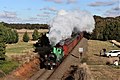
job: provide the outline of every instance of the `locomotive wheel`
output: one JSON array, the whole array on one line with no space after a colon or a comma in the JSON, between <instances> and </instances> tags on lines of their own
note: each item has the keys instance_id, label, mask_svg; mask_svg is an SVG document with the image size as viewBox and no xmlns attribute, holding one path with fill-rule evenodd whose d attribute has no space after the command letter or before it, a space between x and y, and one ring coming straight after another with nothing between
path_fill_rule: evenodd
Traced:
<instances>
[{"instance_id":1,"label":"locomotive wheel","mask_svg":"<svg viewBox=\"0 0 120 80\"><path fill-rule=\"evenodd\" d=\"M51 71L53 68L53 66L50 66Z\"/></svg>"},{"instance_id":2,"label":"locomotive wheel","mask_svg":"<svg viewBox=\"0 0 120 80\"><path fill-rule=\"evenodd\" d=\"M44 64L42 63L40 63L40 69L43 69L44 68Z\"/></svg>"},{"instance_id":3,"label":"locomotive wheel","mask_svg":"<svg viewBox=\"0 0 120 80\"><path fill-rule=\"evenodd\" d=\"M52 66L48 66L47 69L50 70L54 69L54 67Z\"/></svg>"}]
</instances>

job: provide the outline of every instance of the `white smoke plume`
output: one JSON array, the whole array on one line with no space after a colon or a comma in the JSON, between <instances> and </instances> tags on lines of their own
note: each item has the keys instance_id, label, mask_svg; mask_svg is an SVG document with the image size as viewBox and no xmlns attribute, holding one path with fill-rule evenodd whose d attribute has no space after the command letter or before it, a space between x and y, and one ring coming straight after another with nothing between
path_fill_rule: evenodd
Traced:
<instances>
[{"instance_id":1,"label":"white smoke plume","mask_svg":"<svg viewBox=\"0 0 120 80\"><path fill-rule=\"evenodd\" d=\"M70 11L68 12L64 10L60 10L58 13L58 15L51 21L49 25L50 25L51 28L50 29L48 38L49 38L51 45L53 45L57 44L60 40L65 39L71 37L72 31L73 33L74 28L76 28L76 31L82 31L93 32L91 31L95 28L94 27L95 22L93 17L89 12L85 11L81 11L79 10L70 12L72 11Z\"/></svg>"}]
</instances>

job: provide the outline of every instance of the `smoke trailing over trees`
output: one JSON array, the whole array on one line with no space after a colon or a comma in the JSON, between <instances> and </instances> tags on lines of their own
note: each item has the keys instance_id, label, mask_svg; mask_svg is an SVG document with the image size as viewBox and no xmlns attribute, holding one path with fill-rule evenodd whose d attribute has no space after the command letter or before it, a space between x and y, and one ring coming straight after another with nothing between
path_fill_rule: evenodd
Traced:
<instances>
[{"instance_id":1,"label":"smoke trailing over trees","mask_svg":"<svg viewBox=\"0 0 120 80\"><path fill-rule=\"evenodd\" d=\"M82 31L80 32L84 31L89 32L93 32L91 31L95 28L94 25L95 24L93 16L88 12L86 11L74 10L76 11L68 11L63 10L59 11L57 16L50 22L50 25L51 29L50 27L49 37L48 35L51 45L55 45L56 44L61 40L66 39L70 37L71 37L72 33L74 32L78 32Z\"/></svg>"},{"instance_id":2,"label":"smoke trailing over trees","mask_svg":"<svg viewBox=\"0 0 120 80\"><path fill-rule=\"evenodd\" d=\"M120 32L119 34L120 30L120 16L116 17L108 17L104 18L99 16L94 15L96 16L93 16L95 21L95 27L92 33L93 34L87 33L89 32L84 31L85 33L85 37L89 38L87 39L103 40L109 40L114 39L118 41L120 41ZM46 24L27 24L29 23L23 24L18 23L20 24L10 24L2 22L3 25L9 27L7 28L18 29L36 29L34 28L39 29L47 29L50 27ZM67 14L63 12L59 14L66 15L64 14ZM79 23L79 24L83 25L85 24L81 24L82 19ZM77 27L78 23L77 25L78 22L74 22L76 25ZM66 27L63 27L66 32L68 30L64 28ZM83 18L83 21L85 21L85 18ZM89 19L88 19L89 21L91 20ZM56 28L58 28L57 25ZM68 23L70 22L65 22Z\"/></svg>"}]
</instances>

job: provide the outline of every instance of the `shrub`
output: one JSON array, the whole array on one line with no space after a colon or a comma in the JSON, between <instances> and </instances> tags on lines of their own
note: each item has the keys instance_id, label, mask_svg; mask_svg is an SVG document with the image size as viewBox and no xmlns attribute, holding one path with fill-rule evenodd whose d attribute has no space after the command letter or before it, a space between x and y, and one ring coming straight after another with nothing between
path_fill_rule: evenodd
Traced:
<instances>
[{"instance_id":1,"label":"shrub","mask_svg":"<svg viewBox=\"0 0 120 80\"><path fill-rule=\"evenodd\" d=\"M15 37L14 42L15 43L17 43L19 39L19 36L16 30L13 30L13 33Z\"/></svg>"},{"instance_id":2,"label":"shrub","mask_svg":"<svg viewBox=\"0 0 120 80\"><path fill-rule=\"evenodd\" d=\"M82 58L81 59L81 63L85 63L84 62L86 63L88 61L88 57L87 56Z\"/></svg>"},{"instance_id":3,"label":"shrub","mask_svg":"<svg viewBox=\"0 0 120 80\"><path fill-rule=\"evenodd\" d=\"M32 35L33 40L38 40L39 36L38 30L36 29L35 29Z\"/></svg>"},{"instance_id":4,"label":"shrub","mask_svg":"<svg viewBox=\"0 0 120 80\"><path fill-rule=\"evenodd\" d=\"M23 40L24 42L28 42L30 38L29 37L27 32L25 32L23 36Z\"/></svg>"}]
</instances>

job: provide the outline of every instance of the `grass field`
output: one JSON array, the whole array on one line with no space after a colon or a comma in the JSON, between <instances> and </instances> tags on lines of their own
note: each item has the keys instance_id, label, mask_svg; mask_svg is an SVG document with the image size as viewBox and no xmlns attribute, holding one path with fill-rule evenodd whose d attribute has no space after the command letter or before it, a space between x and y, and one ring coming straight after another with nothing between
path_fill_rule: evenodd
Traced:
<instances>
[{"instance_id":1,"label":"grass field","mask_svg":"<svg viewBox=\"0 0 120 80\"><path fill-rule=\"evenodd\" d=\"M25 54L30 52L28 51L33 51L34 50L33 43L31 40L32 40L32 34L34 30L27 30L23 29L21 30L17 30L19 35L19 42L15 44L6 44L6 54L7 58L6 56L6 61L1 61L0 64L0 71L1 69L3 73L0 72L0 77L5 76L4 74L7 74L13 70L20 65L19 63L15 61L11 61L11 60L10 56L13 55L20 55ZM23 35L23 34L27 31L30 38L30 41L28 42L24 42L22 41ZM49 31L45 29L46 30L38 30L39 33L43 33Z\"/></svg>"},{"instance_id":2,"label":"grass field","mask_svg":"<svg viewBox=\"0 0 120 80\"><path fill-rule=\"evenodd\" d=\"M95 80L120 80L120 66L116 67L113 65L106 65L106 62L112 62L117 59L119 58L117 57L113 57L111 58L100 56L100 50L104 49L103 48L107 49L107 51L111 50L112 49L120 49L120 48L119 48L116 46L113 47L112 45L113 44L108 41L102 41L92 40L88 40L88 51L86 55L87 57L86 56L87 61L86 59L88 65Z\"/></svg>"},{"instance_id":3,"label":"grass field","mask_svg":"<svg viewBox=\"0 0 120 80\"><path fill-rule=\"evenodd\" d=\"M4 74L7 74L18 67L19 65L20 64L14 61L1 61L0 64L0 70L2 70ZM1 74L0 77L2 77Z\"/></svg>"},{"instance_id":4,"label":"grass field","mask_svg":"<svg viewBox=\"0 0 120 80\"><path fill-rule=\"evenodd\" d=\"M114 62L112 61L119 58L116 57L111 58L100 56L99 57L100 51L101 50L104 48L108 49L106 50L108 51L112 49L120 49L120 48L119 48L115 46L113 47L111 43L108 41L104 41L92 40L88 40L88 52L86 54L85 59L87 60L85 60L88 65L95 80L120 80L120 76L119 78L120 72L120 68L119 68L112 66L106 65L106 62L109 61ZM18 55L23 54L30 51L30 50L34 50L33 47L33 43L29 42L30 43L26 43L22 41L22 35L23 35L25 31L21 32L19 32L19 37L20 39L18 43L14 44L7 44L6 50L6 54L7 56L12 55ZM8 61L8 62L3 63L5 64L1 63L0 68L2 70L6 73L8 73L17 67L19 64L15 62ZM31 36L33 31L31 31L30 33L29 31L29 36Z\"/></svg>"},{"instance_id":5,"label":"grass field","mask_svg":"<svg viewBox=\"0 0 120 80\"><path fill-rule=\"evenodd\" d=\"M7 44L6 51L6 55L13 55L11 54L18 55L16 54L20 55L18 54L23 54L28 51L33 49L33 44L31 43L23 42L19 42L15 44Z\"/></svg>"},{"instance_id":6,"label":"grass field","mask_svg":"<svg viewBox=\"0 0 120 80\"><path fill-rule=\"evenodd\" d=\"M32 34L34 30L30 30L22 29L21 30L17 30L17 31L19 35L19 42L15 44L7 44L6 51L6 55L16 54L20 55L18 54L23 54L28 51L33 50L33 43L31 43L32 38ZM22 40L23 36L26 31L27 31L30 38L30 40L27 44L27 42L23 42ZM37 31L40 33L44 33L49 31L46 29L41 29Z\"/></svg>"}]
</instances>

